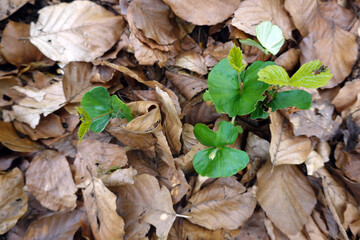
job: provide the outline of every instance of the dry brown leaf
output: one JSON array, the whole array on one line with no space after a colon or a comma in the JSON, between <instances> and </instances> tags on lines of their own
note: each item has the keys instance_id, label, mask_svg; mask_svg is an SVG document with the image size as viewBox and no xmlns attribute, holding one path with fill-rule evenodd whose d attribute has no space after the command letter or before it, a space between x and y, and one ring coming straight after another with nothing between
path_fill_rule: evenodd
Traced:
<instances>
[{"instance_id":1,"label":"dry brown leaf","mask_svg":"<svg viewBox=\"0 0 360 240\"><path fill-rule=\"evenodd\" d=\"M77 1L70 3L62 3L57 5L45 7L39 11L39 18L36 24L31 23L30 32L30 39L31 43L38 47L43 54L55 61L59 61L63 63L67 63L73 61L91 61L102 55L114 45L118 40L122 32L124 20L121 16L116 16L99 5L89 1Z\"/></svg>"},{"instance_id":2,"label":"dry brown leaf","mask_svg":"<svg viewBox=\"0 0 360 240\"><path fill-rule=\"evenodd\" d=\"M268 161L266 165L259 170L257 174L258 184L258 192L257 194L259 203L273 223L283 232L286 234L291 235L297 234L303 227L311 213L316 203L315 193L308 182L306 178L296 166L290 165L272 166L271 162Z\"/></svg>"},{"instance_id":3,"label":"dry brown leaf","mask_svg":"<svg viewBox=\"0 0 360 240\"><path fill-rule=\"evenodd\" d=\"M42 113L45 117L51 113L59 109L64 105L66 101L63 90L62 82L57 82L44 89L37 91L43 96L36 95L36 97L32 96L33 91L28 91L28 89L24 88L26 91L22 92L28 96L21 100L17 105L13 105L13 110L18 121L26 123L30 125L34 129L39 124L40 120L40 116ZM19 86L16 90L21 91Z\"/></svg>"},{"instance_id":4,"label":"dry brown leaf","mask_svg":"<svg viewBox=\"0 0 360 240\"><path fill-rule=\"evenodd\" d=\"M231 41L224 43L217 41L213 43L208 40L207 47L203 54L203 55L205 58L210 57L214 59L216 63L225 58L228 56L229 52L232 48L234 45L235 44ZM213 67L215 65L206 65L209 67Z\"/></svg>"},{"instance_id":5,"label":"dry brown leaf","mask_svg":"<svg viewBox=\"0 0 360 240\"><path fill-rule=\"evenodd\" d=\"M264 222L265 215L264 211L260 208L259 208L254 211L254 213L246 223L240 228L240 232L239 233L234 239L236 240L240 240L244 239L249 240L269 240L269 235L268 237Z\"/></svg>"},{"instance_id":6,"label":"dry brown leaf","mask_svg":"<svg viewBox=\"0 0 360 240\"><path fill-rule=\"evenodd\" d=\"M285 10L283 6L282 1L278 0L265 1L259 0L245 0L240 3L238 8L235 12L231 24L241 30L251 35L256 36L255 27L259 24L264 21L270 21L274 24L279 26L283 31L284 37L287 39L292 39L291 33L294 28L289 18L288 14Z\"/></svg>"},{"instance_id":7,"label":"dry brown leaf","mask_svg":"<svg viewBox=\"0 0 360 240\"><path fill-rule=\"evenodd\" d=\"M233 14L235 9L238 7L240 0L231 0L219 1L215 0L199 1L193 1L189 0L185 1L169 0L165 0L164 2L169 5L176 15L188 22L190 22L196 25L214 25L218 23L222 22L228 18Z\"/></svg>"},{"instance_id":8,"label":"dry brown leaf","mask_svg":"<svg viewBox=\"0 0 360 240\"><path fill-rule=\"evenodd\" d=\"M297 136L302 135L311 136L315 136L324 141L330 140L336 133L342 122L341 116L337 116L333 121L332 116L334 110L333 106L324 102L314 102L309 110L307 110L296 112L290 115L290 122L292 123L293 127L294 134Z\"/></svg>"},{"instance_id":9,"label":"dry brown leaf","mask_svg":"<svg viewBox=\"0 0 360 240\"><path fill-rule=\"evenodd\" d=\"M324 166L324 161L322 157L316 151L312 150L306 159L305 163L307 170L307 174L309 175L313 175L313 173L317 171L320 168Z\"/></svg>"},{"instance_id":10,"label":"dry brown leaf","mask_svg":"<svg viewBox=\"0 0 360 240\"><path fill-rule=\"evenodd\" d=\"M23 174L17 167L9 172L4 174L0 174L0 228L0 234L4 234L16 224L19 218L23 216L26 212L28 207L28 199L27 195L24 191L24 185Z\"/></svg>"},{"instance_id":11,"label":"dry brown leaf","mask_svg":"<svg viewBox=\"0 0 360 240\"><path fill-rule=\"evenodd\" d=\"M0 21L6 18L15 12L27 3L35 4L35 0L4 0L0 2Z\"/></svg>"},{"instance_id":12,"label":"dry brown leaf","mask_svg":"<svg viewBox=\"0 0 360 240\"><path fill-rule=\"evenodd\" d=\"M206 67L204 58L199 54L193 51L187 51L179 54L176 58L175 66L179 67L184 68L197 73L201 75L204 75L208 73L207 67Z\"/></svg>"},{"instance_id":13,"label":"dry brown leaf","mask_svg":"<svg viewBox=\"0 0 360 240\"><path fill-rule=\"evenodd\" d=\"M291 127L290 124L280 112L277 111L270 114L270 121L271 119L270 129L271 133L270 152L271 161L275 167L276 166L284 164L300 164L305 162L306 158L310 153L312 149L311 142L309 138L304 136L294 136L291 131Z\"/></svg>"},{"instance_id":14,"label":"dry brown leaf","mask_svg":"<svg viewBox=\"0 0 360 240\"><path fill-rule=\"evenodd\" d=\"M344 86L340 89L339 93L336 96L332 101L332 103L335 107L336 109L339 113L343 111L345 109L349 107L356 102L357 96L359 94L360 90L360 79L354 79L354 80L346 82Z\"/></svg>"},{"instance_id":15,"label":"dry brown leaf","mask_svg":"<svg viewBox=\"0 0 360 240\"><path fill-rule=\"evenodd\" d=\"M283 67L286 71L292 71L298 64L301 51L298 49L292 48L287 51L279 56L275 61L276 64Z\"/></svg>"},{"instance_id":16,"label":"dry brown leaf","mask_svg":"<svg viewBox=\"0 0 360 240\"><path fill-rule=\"evenodd\" d=\"M111 239L123 239L125 234L124 229L124 222L122 218L117 214L116 209L116 198L115 194L108 190L100 179L93 178L88 185L83 191L84 203L85 208L87 217L91 227L92 232L96 240Z\"/></svg>"},{"instance_id":17,"label":"dry brown leaf","mask_svg":"<svg viewBox=\"0 0 360 240\"><path fill-rule=\"evenodd\" d=\"M223 228L229 230L233 230L237 229L245 223L251 217L256 205L256 199L253 192L257 190L249 188L248 192L245 192L245 187L240 184L235 178L229 177L231 178L218 178L215 182L194 194L189 200L188 205L180 213L190 216L189 221L196 224L211 230L215 230Z\"/></svg>"},{"instance_id":18,"label":"dry brown leaf","mask_svg":"<svg viewBox=\"0 0 360 240\"><path fill-rule=\"evenodd\" d=\"M194 125L197 123L210 123L215 121L220 115L221 114L217 113L214 105L209 105L205 102L202 101L200 102L191 103L191 105L189 105L189 108L184 108L182 113L185 117L185 122Z\"/></svg>"},{"instance_id":19,"label":"dry brown leaf","mask_svg":"<svg viewBox=\"0 0 360 240\"><path fill-rule=\"evenodd\" d=\"M143 0L135 0L130 2L129 7L127 13L127 19L131 18L131 20L138 29L142 30L146 37L155 40L158 44L163 45L171 44L178 39L177 38L175 33L176 27L169 19L170 12L170 8L160 0L145 1Z\"/></svg>"},{"instance_id":20,"label":"dry brown leaf","mask_svg":"<svg viewBox=\"0 0 360 240\"><path fill-rule=\"evenodd\" d=\"M55 151L50 150L46 150L38 153L31 162L29 167L26 172L26 185L29 190L44 207L54 211L68 211L73 210L76 206L76 194L77 189L73 180L69 164L63 155Z\"/></svg>"},{"instance_id":21,"label":"dry brown leaf","mask_svg":"<svg viewBox=\"0 0 360 240\"><path fill-rule=\"evenodd\" d=\"M114 187L126 184L133 184L134 182L134 177L136 176L137 172L134 168L130 167L130 168L123 169L119 169L109 174L103 175L102 174L101 179L106 187Z\"/></svg>"},{"instance_id":22,"label":"dry brown leaf","mask_svg":"<svg viewBox=\"0 0 360 240\"><path fill-rule=\"evenodd\" d=\"M34 45L30 43L30 41L24 38L29 37L29 33L30 25L22 23L18 23L10 21L2 33L1 45L4 47L0 51L4 58L10 63L18 67L22 65L28 64L32 62L37 62L43 60L45 57ZM4 8L0 7L1 11ZM3 1L0 4L1 7Z\"/></svg>"},{"instance_id":23,"label":"dry brown leaf","mask_svg":"<svg viewBox=\"0 0 360 240\"><path fill-rule=\"evenodd\" d=\"M57 239L68 240L72 240L76 231L80 228L81 224L82 218L85 217L85 213L83 209L79 210L75 210L71 212L62 212L54 213L41 217L30 224L30 225L24 237L24 240L31 240L35 239L40 240Z\"/></svg>"},{"instance_id":24,"label":"dry brown leaf","mask_svg":"<svg viewBox=\"0 0 360 240\"><path fill-rule=\"evenodd\" d=\"M195 136L193 132L194 127L190 124L186 123L183 125L183 129L181 137L182 137L183 149L183 151L185 154L189 152L193 147L199 143Z\"/></svg>"},{"instance_id":25,"label":"dry brown leaf","mask_svg":"<svg viewBox=\"0 0 360 240\"><path fill-rule=\"evenodd\" d=\"M200 151L205 149L208 148L200 143L196 143L186 154L179 156L179 157L174 159L177 164L181 169L184 173L188 173L193 172L194 168L193 169L193 164L192 162L195 154Z\"/></svg>"},{"instance_id":26,"label":"dry brown leaf","mask_svg":"<svg viewBox=\"0 0 360 240\"><path fill-rule=\"evenodd\" d=\"M12 105L14 99L7 99L6 96L10 97L9 96L9 91L11 91L11 88L17 85L21 85L21 83L20 79L14 76L2 76L4 77L0 77L0 105L1 107L9 105ZM13 89L12 91L14 91Z\"/></svg>"},{"instance_id":27,"label":"dry brown leaf","mask_svg":"<svg viewBox=\"0 0 360 240\"><path fill-rule=\"evenodd\" d=\"M115 144L101 142L101 141L89 139L84 139L78 147L78 151L74 163L75 171L75 175L74 179L77 184L83 183L92 177L100 177L105 174L113 167L122 167L127 164L127 160L126 151L121 147Z\"/></svg>"},{"instance_id":28,"label":"dry brown leaf","mask_svg":"<svg viewBox=\"0 0 360 240\"><path fill-rule=\"evenodd\" d=\"M0 141L3 145L12 150L18 152L32 152L44 149L44 147L38 143L34 142L27 138L20 138L12 124L7 122L0 121Z\"/></svg>"},{"instance_id":29,"label":"dry brown leaf","mask_svg":"<svg viewBox=\"0 0 360 240\"><path fill-rule=\"evenodd\" d=\"M176 214L173 208L171 197L169 191L164 187L160 187L155 177L145 174L135 176L135 183L132 185L119 186L115 191L118 193L117 206L118 211L125 221L125 226L126 238L131 239L143 239L150 229L150 224L156 227L156 235L163 240L167 235L176 217Z\"/></svg>"}]
</instances>

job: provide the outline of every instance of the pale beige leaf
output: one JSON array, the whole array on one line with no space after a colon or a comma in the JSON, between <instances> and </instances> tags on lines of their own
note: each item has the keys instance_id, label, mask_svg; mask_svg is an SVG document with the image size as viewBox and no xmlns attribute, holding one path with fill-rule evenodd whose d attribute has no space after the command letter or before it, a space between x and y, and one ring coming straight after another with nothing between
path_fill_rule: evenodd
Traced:
<instances>
[{"instance_id":1,"label":"pale beige leaf","mask_svg":"<svg viewBox=\"0 0 360 240\"><path fill-rule=\"evenodd\" d=\"M102 55L114 45L118 40L122 31L123 19L121 16L116 16L99 5L89 1L76 1L71 3L62 3L57 5L45 7L39 11L39 18L36 24L32 23L30 29L31 43L38 47L43 54L55 61L59 61L63 63L67 63L71 61L91 61Z\"/></svg>"},{"instance_id":2,"label":"pale beige leaf","mask_svg":"<svg viewBox=\"0 0 360 240\"><path fill-rule=\"evenodd\" d=\"M4 47L0 51L4 58L10 63L14 65L19 67L19 66L28 64L32 62L42 61L45 57L34 45L30 43L30 41L24 38L29 37L29 33L30 25L22 23L18 23L11 21L6 25L6 27L2 33L1 45ZM1 12L3 9L1 6L5 1L0 1L0 19L1 17ZM23 40L19 39L23 38Z\"/></svg>"},{"instance_id":3,"label":"pale beige leaf","mask_svg":"<svg viewBox=\"0 0 360 240\"><path fill-rule=\"evenodd\" d=\"M299 49L292 48L287 51L279 56L275 61L276 64L283 67L286 71L291 71L299 64L299 60L300 54L301 53Z\"/></svg>"},{"instance_id":4,"label":"pale beige leaf","mask_svg":"<svg viewBox=\"0 0 360 240\"><path fill-rule=\"evenodd\" d=\"M208 148L200 143L198 143L191 147L191 149L186 154L182 155L177 158L174 159L177 164L181 169L184 173L189 173L193 171L194 171L193 164L192 162L195 154L200 151L205 149Z\"/></svg>"},{"instance_id":5,"label":"pale beige leaf","mask_svg":"<svg viewBox=\"0 0 360 240\"><path fill-rule=\"evenodd\" d=\"M30 125L34 129L39 124L40 120L40 116L42 113L45 117L51 113L59 109L64 105L66 101L63 90L62 82L57 82L42 90L40 90L45 92L43 99L39 101L32 97L28 96L21 100L17 105L13 105L13 110L18 121L26 123Z\"/></svg>"},{"instance_id":6,"label":"pale beige leaf","mask_svg":"<svg viewBox=\"0 0 360 240\"><path fill-rule=\"evenodd\" d=\"M271 135L270 150L270 155L271 161L274 166L285 164L300 164L305 162L306 158L312 150L310 138L303 136L294 136L291 131L291 127L290 124L280 112L277 111L270 114L270 118L271 122L270 127Z\"/></svg>"},{"instance_id":7,"label":"pale beige leaf","mask_svg":"<svg viewBox=\"0 0 360 240\"><path fill-rule=\"evenodd\" d=\"M173 43L177 38L175 34L176 26L171 22L169 18L170 12L170 8L160 0L153 0L149 1L139 0L135 0L130 2L129 7L127 13L127 17L132 19L132 21L137 28L142 30L146 37L154 40L161 45L165 45Z\"/></svg>"},{"instance_id":8,"label":"pale beige leaf","mask_svg":"<svg viewBox=\"0 0 360 240\"><path fill-rule=\"evenodd\" d=\"M134 182L134 177L136 176L137 172L134 168L130 167L130 168L123 169L119 169L111 173L107 174L101 176L101 180L102 180L105 186L110 187L114 187L126 184L133 184Z\"/></svg>"},{"instance_id":9,"label":"pale beige leaf","mask_svg":"<svg viewBox=\"0 0 360 240\"><path fill-rule=\"evenodd\" d=\"M132 185L119 186L116 190L118 194L117 205L118 212L123 216L125 223L126 239L140 239L144 238L150 228L150 224L156 227L156 235L160 238L165 238L167 235L176 217L173 208L171 197L169 191L164 187L160 187L156 178L146 174L144 174L135 176L135 183Z\"/></svg>"},{"instance_id":10,"label":"pale beige leaf","mask_svg":"<svg viewBox=\"0 0 360 240\"><path fill-rule=\"evenodd\" d=\"M121 147L115 144L101 142L101 141L89 139L84 139L78 147L78 151L74 162L75 172L75 182L79 184L84 182L92 177L100 177L105 174L112 167L122 167L126 165L127 161L126 151Z\"/></svg>"},{"instance_id":11,"label":"pale beige leaf","mask_svg":"<svg viewBox=\"0 0 360 240\"><path fill-rule=\"evenodd\" d=\"M183 52L176 57L176 59L175 66L179 67L184 68L197 73L201 75L204 75L208 73L207 67L206 67L204 58L199 54L193 51L185 51L187 52Z\"/></svg>"},{"instance_id":12,"label":"pale beige leaf","mask_svg":"<svg viewBox=\"0 0 360 240\"><path fill-rule=\"evenodd\" d=\"M75 210L71 212L62 212L54 213L41 217L30 224L30 225L24 237L24 240L31 240L35 239L40 240L57 239L68 240L72 240L76 231L80 228L82 219L85 215L84 208L80 210Z\"/></svg>"},{"instance_id":13,"label":"pale beige leaf","mask_svg":"<svg viewBox=\"0 0 360 240\"><path fill-rule=\"evenodd\" d=\"M77 189L73 180L69 164L63 155L55 151L50 150L46 150L38 153L31 162L29 167L26 172L26 185L29 190L44 207L54 211L66 211L73 210L76 206L76 194Z\"/></svg>"},{"instance_id":14,"label":"pale beige leaf","mask_svg":"<svg viewBox=\"0 0 360 240\"><path fill-rule=\"evenodd\" d=\"M28 207L28 199L27 195L24 191L24 186L23 173L17 168L15 168L9 172L4 174L0 174L0 228L0 234L4 234L14 226L17 222L19 218L23 216L26 212Z\"/></svg>"},{"instance_id":15,"label":"pale beige leaf","mask_svg":"<svg viewBox=\"0 0 360 240\"><path fill-rule=\"evenodd\" d=\"M116 209L116 198L115 194L108 190L100 179L94 178L90 181L88 186L83 190L84 204L88 220L90 224L92 232L96 240L111 239L123 239L125 234L124 229L124 222L122 218L117 214Z\"/></svg>"},{"instance_id":16,"label":"pale beige leaf","mask_svg":"<svg viewBox=\"0 0 360 240\"><path fill-rule=\"evenodd\" d=\"M290 122L292 123L293 127L294 134L297 136L301 135L305 135L309 137L315 136L324 141L330 140L336 133L342 122L341 116L337 116L333 121L333 116L334 107L331 105L324 102L320 103L314 102L309 110L307 110L296 112L290 115Z\"/></svg>"},{"instance_id":17,"label":"pale beige leaf","mask_svg":"<svg viewBox=\"0 0 360 240\"><path fill-rule=\"evenodd\" d=\"M256 36L255 27L259 24L264 21L270 21L274 24L279 26L282 30L285 38L288 39L292 39L291 33L294 28L289 18L288 14L285 10L283 6L282 1L278 0L271 0L267 1L257 0L245 0L240 3L239 8L235 12L231 24L241 30L251 35Z\"/></svg>"},{"instance_id":18,"label":"pale beige leaf","mask_svg":"<svg viewBox=\"0 0 360 240\"><path fill-rule=\"evenodd\" d=\"M237 229L245 223L249 219L253 212L256 205L256 198L254 193L255 189L249 189L247 193L246 190L235 178L232 177L228 178L220 178L210 185L197 192L188 200L189 202L187 206L180 213L191 217L188 220L193 223L211 230L215 230L223 228L229 230L233 230Z\"/></svg>"},{"instance_id":19,"label":"pale beige leaf","mask_svg":"<svg viewBox=\"0 0 360 240\"><path fill-rule=\"evenodd\" d=\"M235 9L238 7L240 0L223 0L225 1L209 0L196 1L186 0L182 1L172 0L165 0L164 2L169 5L176 15L188 22L190 22L196 25L214 25L222 22L228 18L233 14Z\"/></svg>"},{"instance_id":20,"label":"pale beige leaf","mask_svg":"<svg viewBox=\"0 0 360 240\"><path fill-rule=\"evenodd\" d=\"M258 184L258 201L270 219L280 230L286 234L291 235L297 234L303 227L311 213L317 201L314 192L306 178L296 166L290 165L272 166L271 162L268 161L266 165L259 170L257 174Z\"/></svg>"},{"instance_id":21,"label":"pale beige leaf","mask_svg":"<svg viewBox=\"0 0 360 240\"><path fill-rule=\"evenodd\" d=\"M174 160L172 156L171 150L169 146L168 142L163 132L161 131L156 131L158 132L154 132L153 135L155 137L157 141L155 145L155 150L158 158L165 162L167 165L173 168L175 168Z\"/></svg>"},{"instance_id":22,"label":"pale beige leaf","mask_svg":"<svg viewBox=\"0 0 360 240\"><path fill-rule=\"evenodd\" d=\"M2 20L6 18L15 12L20 8L27 3L31 3L33 4L36 2L33 0L4 0L0 1L0 20Z\"/></svg>"},{"instance_id":23,"label":"pale beige leaf","mask_svg":"<svg viewBox=\"0 0 360 240\"><path fill-rule=\"evenodd\" d=\"M346 82L345 84L340 90L336 96L332 101L332 103L335 107L338 112L342 112L342 111L350 106L354 103L356 102L358 93L360 93L360 79L354 79L354 80Z\"/></svg>"},{"instance_id":24,"label":"pale beige leaf","mask_svg":"<svg viewBox=\"0 0 360 240\"><path fill-rule=\"evenodd\" d=\"M308 156L305 162L305 163L307 170L307 174L309 175L313 175L313 173L317 171L320 168L324 166L324 161L323 159L316 151L312 150Z\"/></svg>"}]
</instances>

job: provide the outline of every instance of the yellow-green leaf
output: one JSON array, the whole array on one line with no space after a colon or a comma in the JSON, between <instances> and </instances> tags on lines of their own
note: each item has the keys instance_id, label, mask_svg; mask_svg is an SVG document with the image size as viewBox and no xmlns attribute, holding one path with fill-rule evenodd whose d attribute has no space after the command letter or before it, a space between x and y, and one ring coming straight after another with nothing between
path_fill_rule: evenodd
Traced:
<instances>
[{"instance_id":1,"label":"yellow-green leaf","mask_svg":"<svg viewBox=\"0 0 360 240\"><path fill-rule=\"evenodd\" d=\"M236 45L234 45L232 49L230 51L228 57L227 57L232 68L235 70L239 73L240 73L245 69L246 65L247 64L243 64L243 57L242 52L240 48L236 47Z\"/></svg>"},{"instance_id":2,"label":"yellow-green leaf","mask_svg":"<svg viewBox=\"0 0 360 240\"><path fill-rule=\"evenodd\" d=\"M87 132L88 131L91 124L91 118L89 114L83 109L78 107L76 107L77 110L80 116L80 119L82 122L79 128L78 133L79 142L78 143L80 144L84 136Z\"/></svg>"},{"instance_id":3,"label":"yellow-green leaf","mask_svg":"<svg viewBox=\"0 0 360 240\"><path fill-rule=\"evenodd\" d=\"M286 71L280 66L274 65L270 65L272 66L268 66L262 69L258 72L258 76L259 76L258 80L269 84L277 85L281 86L290 84L289 79L289 77Z\"/></svg>"}]
</instances>

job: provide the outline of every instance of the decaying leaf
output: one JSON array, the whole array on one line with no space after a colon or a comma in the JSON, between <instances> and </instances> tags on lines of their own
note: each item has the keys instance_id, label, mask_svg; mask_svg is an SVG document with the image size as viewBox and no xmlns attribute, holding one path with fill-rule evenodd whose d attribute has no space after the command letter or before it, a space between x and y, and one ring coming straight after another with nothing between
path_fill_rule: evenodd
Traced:
<instances>
[{"instance_id":1,"label":"decaying leaf","mask_svg":"<svg viewBox=\"0 0 360 240\"><path fill-rule=\"evenodd\" d=\"M23 216L26 213L28 205L28 198L23 188L24 186L23 174L17 167L11 171L5 174L0 174L0 228L0 234L4 234L15 225L19 218Z\"/></svg>"},{"instance_id":2,"label":"decaying leaf","mask_svg":"<svg viewBox=\"0 0 360 240\"><path fill-rule=\"evenodd\" d=\"M270 114L270 121L271 119L270 129L272 138L270 144L270 153L271 161L274 166L285 164L300 164L304 162L311 151L311 142L308 137L302 136L294 136L291 131L291 127L289 123L285 118L280 112L277 111Z\"/></svg>"},{"instance_id":3,"label":"decaying leaf","mask_svg":"<svg viewBox=\"0 0 360 240\"><path fill-rule=\"evenodd\" d=\"M193 51L187 51L178 55L176 58L175 66L179 67L184 68L197 73L201 75L204 75L208 73L207 67L206 67L204 58L199 54Z\"/></svg>"},{"instance_id":4,"label":"decaying leaf","mask_svg":"<svg viewBox=\"0 0 360 240\"><path fill-rule=\"evenodd\" d=\"M77 189L73 180L69 164L63 155L55 151L50 150L46 150L39 153L35 156L26 172L26 185L30 191L42 205L51 210L56 211L66 211L73 210L76 206L76 194Z\"/></svg>"},{"instance_id":5,"label":"decaying leaf","mask_svg":"<svg viewBox=\"0 0 360 240\"><path fill-rule=\"evenodd\" d=\"M150 228L150 224L156 227L156 235L162 239L166 237L175 219L175 212L173 209L171 197L169 191L164 187L160 187L155 177L145 174L135 176L135 183L132 185L119 186L116 190L118 194L117 207L119 214L124 218L126 238L131 239L140 239L144 238Z\"/></svg>"},{"instance_id":6,"label":"decaying leaf","mask_svg":"<svg viewBox=\"0 0 360 240\"><path fill-rule=\"evenodd\" d=\"M257 172L258 186L258 200L261 206L265 211L267 215L271 220L280 230L286 234L291 235L297 234L303 227L311 213L315 205L316 201L315 193L300 170L296 166L290 165L272 166L270 161Z\"/></svg>"},{"instance_id":7,"label":"decaying leaf","mask_svg":"<svg viewBox=\"0 0 360 240\"><path fill-rule=\"evenodd\" d=\"M114 45L119 38L122 31L123 19L121 16L116 16L99 5L89 1L77 1L70 3L62 3L57 5L45 7L39 11L39 18L36 24L31 23L30 30L30 39L31 43L38 47L43 54L55 61L59 61L63 63L67 63L71 61L91 61L102 55Z\"/></svg>"},{"instance_id":8,"label":"decaying leaf","mask_svg":"<svg viewBox=\"0 0 360 240\"><path fill-rule=\"evenodd\" d=\"M0 2L0 21L4 19L9 16L20 8L27 3L31 3L34 4L35 2L35 0L5 0Z\"/></svg>"},{"instance_id":9,"label":"decaying leaf","mask_svg":"<svg viewBox=\"0 0 360 240\"><path fill-rule=\"evenodd\" d=\"M253 212L256 205L256 199L253 194L254 189L249 189L246 193L244 188L233 176L228 178L220 178L210 185L196 193L189 199L189 204L180 213L190 216L189 221L196 224L211 230L215 230L223 228L229 230L234 230L240 227L249 219Z\"/></svg>"},{"instance_id":10,"label":"decaying leaf","mask_svg":"<svg viewBox=\"0 0 360 240\"><path fill-rule=\"evenodd\" d=\"M137 172L134 168L130 167L131 168L122 169L118 169L115 171L111 173L106 174L101 176L101 180L102 180L105 186L110 187L114 187L126 184L133 184L134 182L134 177L136 176Z\"/></svg>"},{"instance_id":11,"label":"decaying leaf","mask_svg":"<svg viewBox=\"0 0 360 240\"><path fill-rule=\"evenodd\" d=\"M91 227L92 232L96 240L109 239L123 239L125 234L124 229L124 222L122 218L117 214L116 209L116 198L115 194L108 190L100 179L93 178L88 185L83 191L84 203L85 208L87 217Z\"/></svg>"}]
</instances>

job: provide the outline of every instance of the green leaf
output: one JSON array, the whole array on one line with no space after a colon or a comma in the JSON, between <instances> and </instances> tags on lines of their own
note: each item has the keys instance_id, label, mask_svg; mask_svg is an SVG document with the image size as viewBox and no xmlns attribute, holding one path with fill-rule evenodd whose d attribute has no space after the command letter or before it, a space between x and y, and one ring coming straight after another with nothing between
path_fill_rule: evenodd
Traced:
<instances>
[{"instance_id":1,"label":"green leaf","mask_svg":"<svg viewBox=\"0 0 360 240\"><path fill-rule=\"evenodd\" d=\"M266 50L274 55L278 53L285 41L282 31L278 26L274 25L269 21L265 21L260 24L256 27L256 35L260 43Z\"/></svg>"},{"instance_id":2,"label":"green leaf","mask_svg":"<svg viewBox=\"0 0 360 240\"><path fill-rule=\"evenodd\" d=\"M109 121L111 117L112 111L111 99L109 94L106 88L99 86L101 87L96 87L85 93L82 98L81 103L82 108L89 114L92 119L92 122L90 126L90 130L94 132L99 132L103 131Z\"/></svg>"},{"instance_id":3,"label":"green leaf","mask_svg":"<svg viewBox=\"0 0 360 240\"><path fill-rule=\"evenodd\" d=\"M322 64L319 60L315 60L307 63L301 66L297 72L290 78L290 86L298 87L303 86L301 87L312 88L317 88L325 86L329 81L332 78L333 74L332 75L329 69L327 69L317 74L316 71L318 69L322 66Z\"/></svg>"},{"instance_id":4,"label":"green leaf","mask_svg":"<svg viewBox=\"0 0 360 240\"><path fill-rule=\"evenodd\" d=\"M266 119L269 115L270 114L266 111L264 109L262 105L258 103L258 104L255 110L251 113L250 118L253 119Z\"/></svg>"},{"instance_id":5,"label":"green leaf","mask_svg":"<svg viewBox=\"0 0 360 240\"><path fill-rule=\"evenodd\" d=\"M128 106L115 95L114 94L111 98L111 104L113 111L111 115L112 118L117 118L115 117L122 118L126 118L128 121L129 123L133 118L133 117L130 110Z\"/></svg>"},{"instance_id":6,"label":"green leaf","mask_svg":"<svg viewBox=\"0 0 360 240\"><path fill-rule=\"evenodd\" d=\"M291 90L289 91L285 91L274 94L273 99L267 106L272 108L272 111L276 111L278 109L282 109L284 108L293 106L303 110L308 109L311 107L312 101L312 95L307 92L303 90Z\"/></svg>"},{"instance_id":7,"label":"green leaf","mask_svg":"<svg viewBox=\"0 0 360 240\"><path fill-rule=\"evenodd\" d=\"M84 109L76 107L78 114L79 112L80 118L80 119L82 122L80 125L78 132L78 140L79 138L78 144L80 144L84 136L87 132L91 124L91 118L90 116Z\"/></svg>"},{"instance_id":8,"label":"green leaf","mask_svg":"<svg viewBox=\"0 0 360 240\"><path fill-rule=\"evenodd\" d=\"M240 39L239 41L244 44L251 46L256 47L262 51L265 52L267 51L261 44L251 39L246 39L242 40ZM266 54L268 54L267 52Z\"/></svg>"},{"instance_id":9,"label":"green leaf","mask_svg":"<svg viewBox=\"0 0 360 240\"><path fill-rule=\"evenodd\" d=\"M236 47L236 45L234 45L232 49L231 49L227 58L228 59L230 64L234 70L235 70L239 73L240 73L245 69L246 65L247 64L243 64L243 59L242 50L241 52L240 48Z\"/></svg>"},{"instance_id":10,"label":"green leaf","mask_svg":"<svg viewBox=\"0 0 360 240\"><path fill-rule=\"evenodd\" d=\"M249 158L246 152L227 147L223 147L219 148L213 147L214 148L209 148L196 153L193 159L193 166L197 173L201 175L215 178L220 177L227 177L231 176L235 174L239 171L245 168L249 161Z\"/></svg>"},{"instance_id":11,"label":"green leaf","mask_svg":"<svg viewBox=\"0 0 360 240\"><path fill-rule=\"evenodd\" d=\"M273 65L272 66L268 66L265 68L261 69L258 73L258 80L269 84L277 85L281 86L290 84L289 79L289 77L286 71L281 66Z\"/></svg>"},{"instance_id":12,"label":"green leaf","mask_svg":"<svg viewBox=\"0 0 360 240\"><path fill-rule=\"evenodd\" d=\"M229 122L223 121L219 123L219 128L217 132L215 132L211 130L204 124L196 124L194 128L194 134L198 141L202 144L206 146L217 147L221 147L227 145L233 144L235 141L237 137L239 132L237 128L231 123Z\"/></svg>"}]
</instances>

